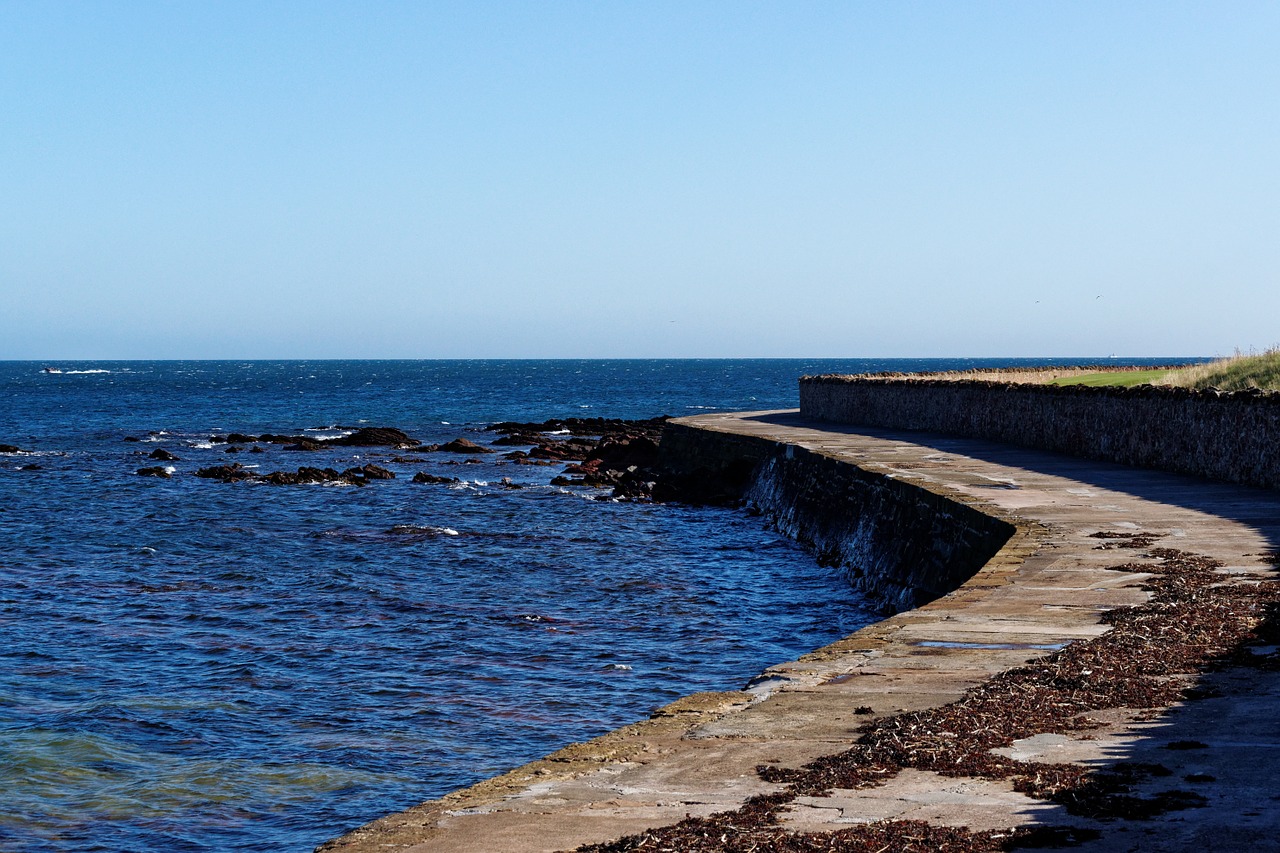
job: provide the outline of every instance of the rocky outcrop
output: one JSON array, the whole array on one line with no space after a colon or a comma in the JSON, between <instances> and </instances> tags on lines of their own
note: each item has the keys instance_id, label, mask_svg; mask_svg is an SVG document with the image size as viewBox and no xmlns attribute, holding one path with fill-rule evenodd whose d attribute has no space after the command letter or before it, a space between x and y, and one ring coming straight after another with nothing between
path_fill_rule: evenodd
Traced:
<instances>
[{"instance_id":1,"label":"rocky outcrop","mask_svg":"<svg viewBox=\"0 0 1280 853\"><path fill-rule=\"evenodd\" d=\"M484 454L495 453L492 449L481 446L465 438L458 438L438 446L436 449L441 452L445 452L463 454Z\"/></svg>"},{"instance_id":2,"label":"rocky outcrop","mask_svg":"<svg viewBox=\"0 0 1280 853\"><path fill-rule=\"evenodd\" d=\"M325 445L341 447L366 447L387 446L402 449L406 449L420 445L420 441L412 438L399 429L388 427L368 427L358 429L352 434L336 438L324 440L320 442Z\"/></svg>"},{"instance_id":3,"label":"rocky outcrop","mask_svg":"<svg viewBox=\"0 0 1280 853\"><path fill-rule=\"evenodd\" d=\"M237 482L258 479L258 475L246 469L239 463L211 466L199 469L194 473L197 477L216 480L223 482Z\"/></svg>"},{"instance_id":4,"label":"rocky outcrop","mask_svg":"<svg viewBox=\"0 0 1280 853\"><path fill-rule=\"evenodd\" d=\"M526 436L550 433L563 433L569 435L599 437L622 435L630 436L645 435L656 439L670 416L662 416L640 420L600 418L575 418L553 419L541 422L501 422L486 427L487 431Z\"/></svg>"},{"instance_id":5,"label":"rocky outcrop","mask_svg":"<svg viewBox=\"0 0 1280 853\"><path fill-rule=\"evenodd\" d=\"M344 474L350 476L359 476L369 480L386 480L395 479L396 475L391 471L385 468L372 464L367 464L356 468L351 468L346 470Z\"/></svg>"},{"instance_id":6,"label":"rocky outcrop","mask_svg":"<svg viewBox=\"0 0 1280 853\"><path fill-rule=\"evenodd\" d=\"M254 481L274 485L297 485L337 483L359 486L368 485L371 481L395 479L395 473L379 466L370 464L341 471L328 467L323 468L304 466L294 471L277 471L262 475L246 469L238 463L228 465L210 466L196 471L196 476L226 482Z\"/></svg>"},{"instance_id":7,"label":"rocky outcrop","mask_svg":"<svg viewBox=\"0 0 1280 853\"><path fill-rule=\"evenodd\" d=\"M162 448L157 448L150 453L148 458L161 461L180 461L179 457Z\"/></svg>"},{"instance_id":8,"label":"rocky outcrop","mask_svg":"<svg viewBox=\"0 0 1280 853\"><path fill-rule=\"evenodd\" d=\"M173 475L165 468L158 465L153 467L146 467L138 469L136 473L140 476L145 476L169 479Z\"/></svg>"},{"instance_id":9,"label":"rocky outcrop","mask_svg":"<svg viewBox=\"0 0 1280 853\"><path fill-rule=\"evenodd\" d=\"M13 454L23 452L18 446L7 444L0 444L0 453Z\"/></svg>"},{"instance_id":10,"label":"rocky outcrop","mask_svg":"<svg viewBox=\"0 0 1280 853\"><path fill-rule=\"evenodd\" d=\"M414 475L411 482L422 484L448 484L461 482L458 478L454 478L419 472Z\"/></svg>"}]
</instances>

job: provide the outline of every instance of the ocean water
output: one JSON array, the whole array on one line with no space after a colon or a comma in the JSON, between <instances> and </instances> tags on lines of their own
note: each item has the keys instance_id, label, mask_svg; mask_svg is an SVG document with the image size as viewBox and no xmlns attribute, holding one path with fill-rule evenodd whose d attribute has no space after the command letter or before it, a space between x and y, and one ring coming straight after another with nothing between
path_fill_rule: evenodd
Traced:
<instances>
[{"instance_id":1,"label":"ocean water","mask_svg":"<svg viewBox=\"0 0 1280 853\"><path fill-rule=\"evenodd\" d=\"M0 362L0 441L31 452L0 456L0 849L8 851L305 850L347 829L637 719L686 692L740 687L760 670L845 635L875 617L839 576L753 518L730 510L597 501L598 491L547 486L559 468L518 466L491 455L471 466L439 453L396 463L393 449L352 448L299 455L268 444L265 453L229 455L208 436L228 432L333 435L361 425L395 426L428 443L464 436L486 444L486 422L572 416L642 417L795 406L797 377L808 372L939 369L1048 361L736 360L663 361ZM310 465L382 464L398 478L368 486L224 484L191 476L196 468L231 461L279 471ZM412 484L416 471L461 477L455 486ZM172 465L170 480L136 476L137 468ZM145 456L159 446L181 459L157 464ZM515 491L494 485L504 476L526 487Z\"/></svg>"}]
</instances>

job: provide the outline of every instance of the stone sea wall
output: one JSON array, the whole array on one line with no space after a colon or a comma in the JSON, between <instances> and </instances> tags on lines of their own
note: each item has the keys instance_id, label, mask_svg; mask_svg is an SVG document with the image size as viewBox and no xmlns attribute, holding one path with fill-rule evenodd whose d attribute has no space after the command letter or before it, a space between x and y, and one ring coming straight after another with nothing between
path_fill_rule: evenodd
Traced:
<instances>
[{"instance_id":1,"label":"stone sea wall","mask_svg":"<svg viewBox=\"0 0 1280 853\"><path fill-rule=\"evenodd\" d=\"M782 532L814 551L823 562L841 566L852 584L888 612L914 608L956 589L982 567L1016 531L1013 525L927 489L863 469L793 445L669 423L661 442L662 462L667 475L693 482L719 498L736 497L771 520Z\"/></svg>"},{"instance_id":2,"label":"stone sea wall","mask_svg":"<svg viewBox=\"0 0 1280 853\"><path fill-rule=\"evenodd\" d=\"M821 376L800 379L801 413L807 417L844 424L938 432L1009 443L1090 458L1268 488L1280 488L1280 394L1259 392L1224 393L1148 386L1128 388L1015 384L975 380L949 381L922 379Z\"/></svg>"}]
</instances>

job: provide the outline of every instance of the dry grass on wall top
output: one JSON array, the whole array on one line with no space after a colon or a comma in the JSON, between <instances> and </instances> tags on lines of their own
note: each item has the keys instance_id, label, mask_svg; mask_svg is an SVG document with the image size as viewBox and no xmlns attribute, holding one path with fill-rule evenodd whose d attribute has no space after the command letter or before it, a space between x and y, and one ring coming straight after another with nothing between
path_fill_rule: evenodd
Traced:
<instances>
[{"instance_id":1,"label":"dry grass on wall top","mask_svg":"<svg viewBox=\"0 0 1280 853\"><path fill-rule=\"evenodd\" d=\"M1199 364L1170 365L1158 367L1113 367L1104 365L1085 367L987 369L908 374L896 373L863 374L850 377L860 379L952 381L976 381L1017 384L1080 385L1100 387L1130 387L1147 384L1202 390L1213 389L1226 392L1255 390L1280 391L1280 345L1260 353L1242 354Z\"/></svg>"},{"instance_id":2,"label":"dry grass on wall top","mask_svg":"<svg viewBox=\"0 0 1280 853\"><path fill-rule=\"evenodd\" d=\"M1260 354L1240 354L1227 358L1170 372L1160 380L1159 384L1180 386L1195 389L1215 389L1223 391L1241 391L1255 389L1280 391L1280 347L1274 347Z\"/></svg>"}]
</instances>

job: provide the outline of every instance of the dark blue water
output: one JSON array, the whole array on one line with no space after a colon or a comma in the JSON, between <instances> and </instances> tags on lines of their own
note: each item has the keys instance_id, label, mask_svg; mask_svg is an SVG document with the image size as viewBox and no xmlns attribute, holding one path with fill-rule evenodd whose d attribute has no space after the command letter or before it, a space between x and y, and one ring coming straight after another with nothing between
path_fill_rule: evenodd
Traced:
<instances>
[{"instance_id":1,"label":"dark blue water","mask_svg":"<svg viewBox=\"0 0 1280 853\"><path fill-rule=\"evenodd\" d=\"M958 368L1013 361L742 361L152 362L0 363L0 441L34 453L0 456L0 850L304 850L348 828L616 727L692 690L737 688L762 669L835 639L869 621L868 611L835 575L755 520L727 510L595 501L595 492L546 486L558 469L518 466L487 455L479 465L450 465L442 453L395 463L395 450L353 448L300 456L270 445L264 454L229 456L206 439L217 431L337 434L336 426L391 425L429 443L464 435L482 443L493 437L473 430L487 421L575 416L627 417L794 406L801 373ZM223 484L190 476L197 467L234 460L268 471L377 462L399 476L367 487ZM179 455L170 481L135 475L156 446ZM412 484L416 470L467 480L453 488ZM527 485L516 492L491 485L503 476Z\"/></svg>"}]
</instances>

